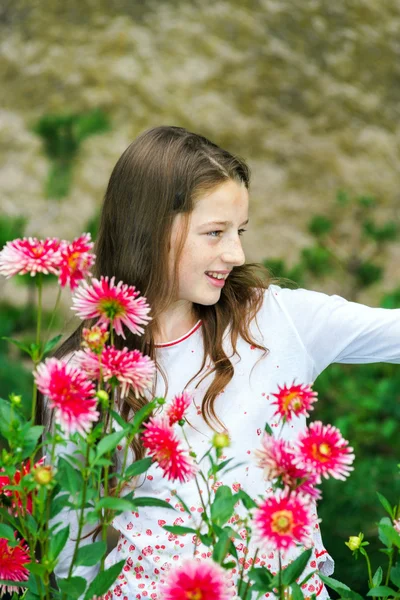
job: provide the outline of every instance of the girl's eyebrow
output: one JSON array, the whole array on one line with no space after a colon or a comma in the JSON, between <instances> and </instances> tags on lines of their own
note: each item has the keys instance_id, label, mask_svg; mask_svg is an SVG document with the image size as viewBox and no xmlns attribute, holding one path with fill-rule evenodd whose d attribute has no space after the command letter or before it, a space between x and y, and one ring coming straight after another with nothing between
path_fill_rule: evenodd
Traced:
<instances>
[{"instance_id":1,"label":"girl's eyebrow","mask_svg":"<svg viewBox=\"0 0 400 600\"><path fill-rule=\"evenodd\" d=\"M209 221L211 222L204 223L203 226L217 225L222 226L231 226L234 224L230 221ZM246 225L249 223L249 219L245 220L240 226Z\"/></svg>"}]
</instances>

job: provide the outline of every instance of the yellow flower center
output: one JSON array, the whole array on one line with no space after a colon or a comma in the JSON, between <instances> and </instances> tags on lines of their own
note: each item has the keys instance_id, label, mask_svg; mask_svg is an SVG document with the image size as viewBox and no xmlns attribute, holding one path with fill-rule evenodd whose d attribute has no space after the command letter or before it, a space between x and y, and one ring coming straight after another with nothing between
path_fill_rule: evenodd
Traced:
<instances>
[{"instance_id":1,"label":"yellow flower center","mask_svg":"<svg viewBox=\"0 0 400 600\"><path fill-rule=\"evenodd\" d=\"M291 532L293 528L293 513L288 510L283 510L275 512L272 516L271 528L273 532L283 535Z\"/></svg>"},{"instance_id":2,"label":"yellow flower center","mask_svg":"<svg viewBox=\"0 0 400 600\"><path fill-rule=\"evenodd\" d=\"M200 589L198 588L194 589L196 590L191 590L186 592L186 598L189 600L202 600L203 596L203 595Z\"/></svg>"},{"instance_id":3,"label":"yellow flower center","mask_svg":"<svg viewBox=\"0 0 400 600\"><path fill-rule=\"evenodd\" d=\"M313 444L311 449L313 458L320 461L321 462L326 462L330 459L331 453L331 447L326 443L322 443L320 444Z\"/></svg>"},{"instance_id":4,"label":"yellow flower center","mask_svg":"<svg viewBox=\"0 0 400 600\"><path fill-rule=\"evenodd\" d=\"M301 409L303 405L302 401L297 392L289 392L284 398L283 407L285 411L292 410L297 410Z\"/></svg>"}]
</instances>

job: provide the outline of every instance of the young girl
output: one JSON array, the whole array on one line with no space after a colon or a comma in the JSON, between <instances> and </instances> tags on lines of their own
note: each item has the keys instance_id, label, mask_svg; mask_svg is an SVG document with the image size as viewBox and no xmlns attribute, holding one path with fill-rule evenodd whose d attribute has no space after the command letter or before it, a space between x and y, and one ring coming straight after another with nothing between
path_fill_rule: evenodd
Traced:
<instances>
[{"instance_id":1,"label":"young girl","mask_svg":"<svg viewBox=\"0 0 400 600\"><path fill-rule=\"evenodd\" d=\"M246 264L241 239L248 222L249 170L245 162L204 138L180 128L164 126L146 131L131 144L118 161L111 175L105 197L96 249L96 276L105 275L135 286L147 299L152 309L152 320L143 337L131 335L117 343L142 350L157 362L157 376L152 395L165 396L167 402L186 388L194 397L188 412L185 430L193 449L199 457L203 455L215 430L228 430L232 444L224 453L242 465L221 480L212 482L215 489L223 483L235 490L241 487L254 498L270 489L251 453L259 446L265 421L273 427L276 422L271 394L294 381L310 385L330 363L400 362L400 310L373 309L333 296L302 290L287 290L271 284L260 266ZM116 517L112 525L119 533L118 544L107 557L106 567L124 558L128 560L121 576L108 594L108 598L162 598L157 591L168 569L193 553L192 536L178 537L164 531L162 524L193 525L200 518L201 504L195 484L174 484L174 490L162 476L161 470L153 468L136 486L135 495L155 496L171 503L179 512L150 507L140 508L140 514L128 512ZM317 523L310 567L331 575L333 563L323 547ZM128 420L148 399L128 396L121 407L121 415ZM305 595L327 598L327 592L315 574L308 582ZM289 440L306 425L302 416L284 427L282 436ZM56 574L61 577L67 575L72 545L71 541L64 551ZM78 350L81 341L79 329L61 349L64 356ZM277 558L273 552L260 553L260 564L276 570ZM247 544L243 531L243 543L238 545L240 558L254 556L254 543ZM78 567L74 573L91 579L98 568ZM131 459L144 457L143 447L136 441ZM183 499L192 512L192 517L181 511L176 494ZM199 544L195 556L206 558L210 550ZM70 519L73 539L76 520L72 511L66 516ZM296 555L288 553L285 560L291 560ZM82 543L92 542L89 536Z\"/></svg>"}]
</instances>

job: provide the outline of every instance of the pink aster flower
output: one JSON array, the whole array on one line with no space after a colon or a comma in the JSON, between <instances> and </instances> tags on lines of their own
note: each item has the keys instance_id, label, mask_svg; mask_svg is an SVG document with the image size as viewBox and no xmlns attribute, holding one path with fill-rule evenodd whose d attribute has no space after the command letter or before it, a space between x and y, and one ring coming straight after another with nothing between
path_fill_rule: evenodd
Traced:
<instances>
[{"instance_id":1,"label":"pink aster flower","mask_svg":"<svg viewBox=\"0 0 400 600\"><path fill-rule=\"evenodd\" d=\"M148 314L150 310L145 297L139 297L139 293L134 286L129 286L120 281L115 286L114 279L102 276L99 280L93 278L90 286L86 281L76 291L72 300L73 308L81 319L98 318L97 324L112 323L116 333L126 339L122 326L123 324L134 334L142 334L144 330L141 326L147 324L151 319Z\"/></svg>"},{"instance_id":2,"label":"pink aster flower","mask_svg":"<svg viewBox=\"0 0 400 600\"><path fill-rule=\"evenodd\" d=\"M75 358L80 366L87 374L92 379L100 379L100 366L102 376L105 381L109 381L112 379L120 384L121 388L121 397L127 396L130 388L132 389L136 397L141 396L151 383L154 376L155 368L154 362L147 356L142 355L141 351L135 350L130 351L125 346L121 351L112 346L105 346L100 356L90 350L80 351L75 354Z\"/></svg>"},{"instance_id":3,"label":"pink aster flower","mask_svg":"<svg viewBox=\"0 0 400 600\"><path fill-rule=\"evenodd\" d=\"M263 547L284 550L297 545L310 545L311 528L314 521L311 512L310 497L287 490L278 490L274 496L268 497L261 504L254 514L253 520L256 536Z\"/></svg>"},{"instance_id":4,"label":"pink aster flower","mask_svg":"<svg viewBox=\"0 0 400 600\"><path fill-rule=\"evenodd\" d=\"M95 256L90 252L93 247L90 234L87 233L75 239L72 243L64 242L61 248L61 260L59 280L61 287L68 285L73 290L78 287L78 282L82 280L87 276L91 275L90 270L95 261Z\"/></svg>"},{"instance_id":5,"label":"pink aster flower","mask_svg":"<svg viewBox=\"0 0 400 600\"><path fill-rule=\"evenodd\" d=\"M311 496L316 499L321 498L321 492L315 486L317 483L317 476L298 466L295 462L295 451L293 445L282 439L276 439L269 434L265 433L262 439L262 448L254 451L254 455L257 460L257 466L263 469L264 479L268 481L278 480L278 483L291 490L295 490Z\"/></svg>"},{"instance_id":6,"label":"pink aster flower","mask_svg":"<svg viewBox=\"0 0 400 600\"><path fill-rule=\"evenodd\" d=\"M182 483L191 479L197 473L197 467L188 453L181 445L175 434L173 429L165 418L153 417L144 426L146 430L142 435L143 446L149 451L149 455L160 466L168 480L178 480Z\"/></svg>"},{"instance_id":7,"label":"pink aster flower","mask_svg":"<svg viewBox=\"0 0 400 600\"><path fill-rule=\"evenodd\" d=\"M71 434L76 431L82 434L89 431L93 422L98 419L99 413L96 409L95 387L83 371L55 358L50 358L38 365L35 374L35 380L39 391L48 397L50 402L50 408L54 408L56 420L66 432Z\"/></svg>"},{"instance_id":8,"label":"pink aster flower","mask_svg":"<svg viewBox=\"0 0 400 600\"><path fill-rule=\"evenodd\" d=\"M307 430L299 435L296 451L296 457L295 461L298 466L316 474L319 484L321 481L321 476L327 478L331 476L337 479L344 480L354 468L350 466L354 459L353 448L349 447L348 443L341 435L340 431L335 427L331 425L324 425L319 420L310 424Z\"/></svg>"},{"instance_id":9,"label":"pink aster flower","mask_svg":"<svg viewBox=\"0 0 400 600\"><path fill-rule=\"evenodd\" d=\"M90 328L83 328L82 335L83 340L82 342L82 346L89 349L96 354L101 354L103 348L109 337L108 327L106 323L101 324L103 325L96 325Z\"/></svg>"},{"instance_id":10,"label":"pink aster flower","mask_svg":"<svg viewBox=\"0 0 400 600\"><path fill-rule=\"evenodd\" d=\"M27 581L29 577L29 572L25 565L30 562L30 560L26 543L22 541L16 546L10 546L8 540L4 538L0 538L0 580L3 580L19 582ZM17 586L12 586L0 585L0 597L5 593L21 592L21 588Z\"/></svg>"},{"instance_id":11,"label":"pink aster flower","mask_svg":"<svg viewBox=\"0 0 400 600\"><path fill-rule=\"evenodd\" d=\"M18 274L29 274L34 277L37 273L52 274L58 275L61 261L61 251L60 253L61 242L55 238L50 238L43 240L39 240L36 238L20 238L8 242L0 252L0 274L4 275L8 277Z\"/></svg>"},{"instance_id":12,"label":"pink aster flower","mask_svg":"<svg viewBox=\"0 0 400 600\"><path fill-rule=\"evenodd\" d=\"M192 403L192 398L188 392L185 391L180 394L176 395L173 399L171 404L167 408L166 413L169 418L169 423L171 426L176 423L183 419L186 411Z\"/></svg>"},{"instance_id":13,"label":"pink aster flower","mask_svg":"<svg viewBox=\"0 0 400 600\"><path fill-rule=\"evenodd\" d=\"M163 600L186 600L190 599L197 600L227 600L232 597L230 593L226 573L218 564L210 561L202 561L194 559L187 559L178 567L170 569L164 583L161 587L160 594Z\"/></svg>"},{"instance_id":14,"label":"pink aster flower","mask_svg":"<svg viewBox=\"0 0 400 600\"><path fill-rule=\"evenodd\" d=\"M286 422L292 419L293 415L297 416L302 415L308 417L309 415L308 411L313 409L312 405L317 399L317 393L312 390L311 386L302 384L296 385L293 383L289 388L285 385L281 388L278 384L279 394L271 394L278 399L271 404L277 405L277 409L274 415L279 414L282 419Z\"/></svg>"}]
</instances>

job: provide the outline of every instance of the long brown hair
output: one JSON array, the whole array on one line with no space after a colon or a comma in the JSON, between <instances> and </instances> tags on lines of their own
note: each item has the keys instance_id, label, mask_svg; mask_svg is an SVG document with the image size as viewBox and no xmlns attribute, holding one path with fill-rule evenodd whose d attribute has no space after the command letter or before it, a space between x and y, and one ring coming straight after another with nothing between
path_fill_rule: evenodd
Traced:
<instances>
[{"instance_id":1,"label":"long brown hair","mask_svg":"<svg viewBox=\"0 0 400 600\"><path fill-rule=\"evenodd\" d=\"M160 126L144 132L125 150L113 169L106 192L95 249L96 257L94 276L109 276L135 286L147 298L152 310L152 320L142 337L127 333L126 341L117 337L115 345L138 349L156 361L155 335L158 331L158 317L169 305L177 290L177 269L185 238L185 233L180 240L175 263L175 276L172 285L168 275L168 255L173 219L178 214L190 215L198 197L231 179L249 187L250 171L244 160L227 152L202 136L174 126ZM234 268L222 289L220 299L215 305L207 306L195 304L193 308L196 315L201 320L204 345L203 365L191 381L203 371L207 358L211 361L215 375L202 401L202 413L206 422L215 430L215 424L224 427L214 410L215 399L233 377L234 368L223 347L223 334L229 327L234 354L239 336L249 343L265 351L251 336L249 324L259 310L262 300L261 290L269 284L268 272L259 265L246 264ZM124 399L120 408L121 414L126 420L147 402L146 398L137 398L132 394ZM61 347L56 354L60 357L76 350L80 344L83 324ZM138 440L134 440L133 449L137 458L143 457L143 449ZM167 386L166 376L159 370Z\"/></svg>"}]
</instances>

